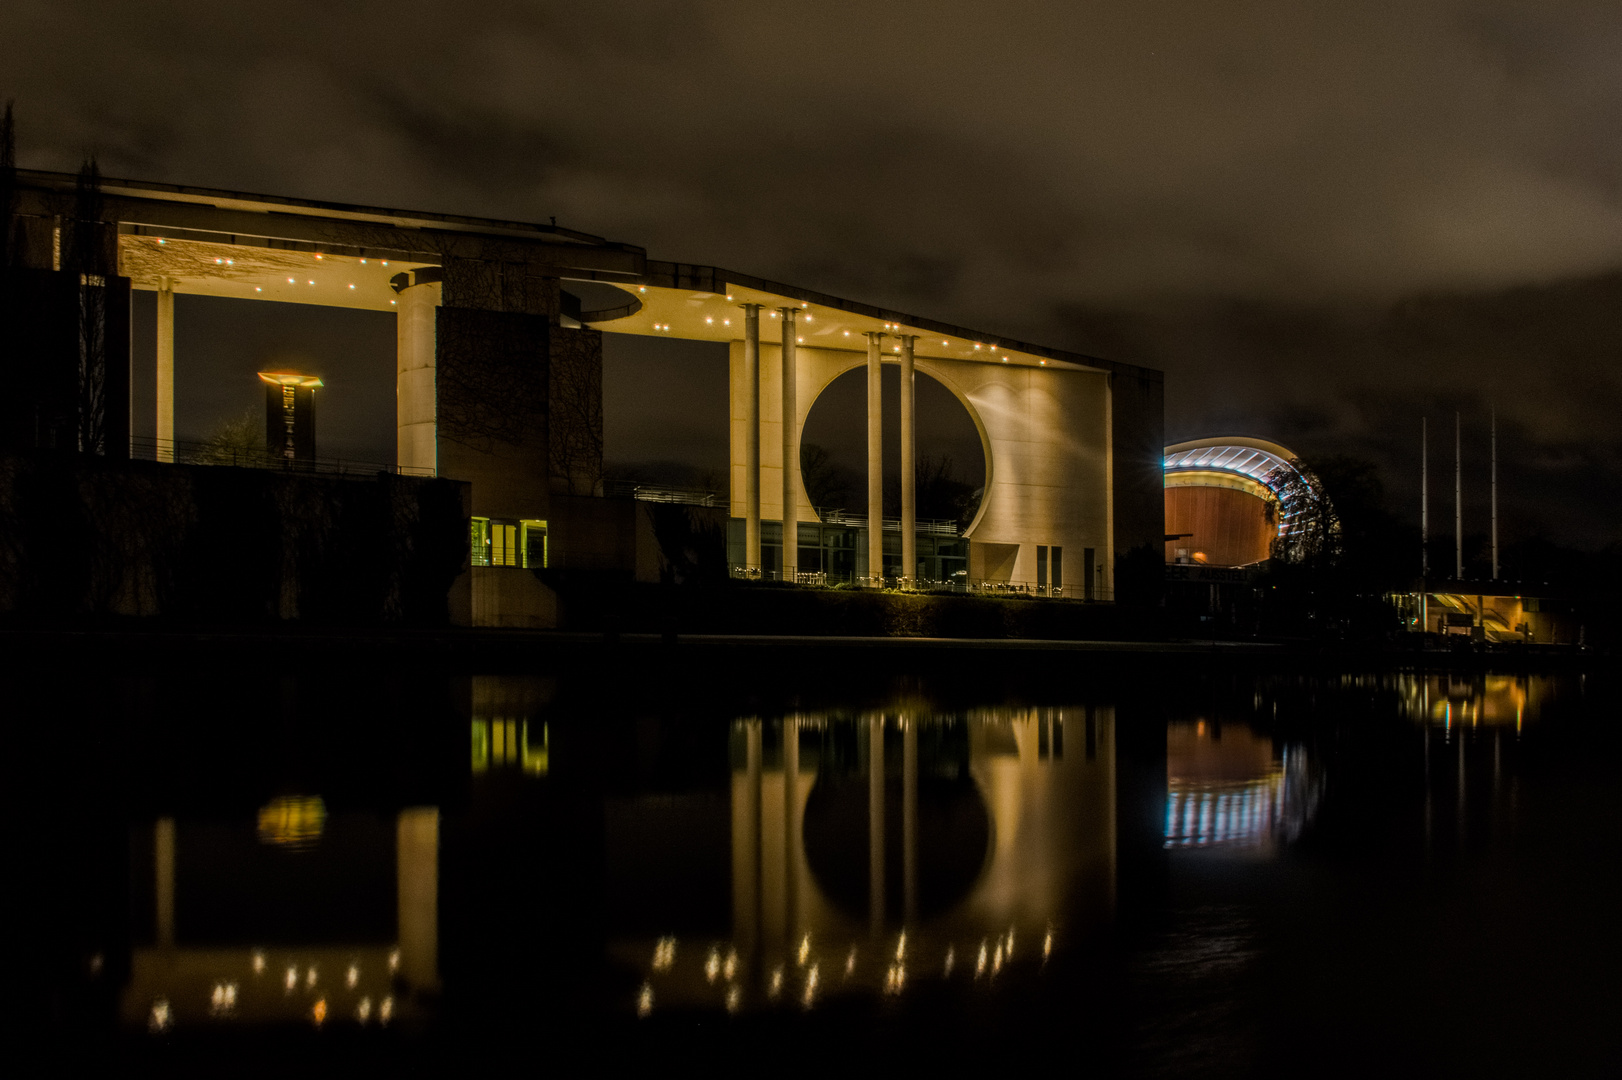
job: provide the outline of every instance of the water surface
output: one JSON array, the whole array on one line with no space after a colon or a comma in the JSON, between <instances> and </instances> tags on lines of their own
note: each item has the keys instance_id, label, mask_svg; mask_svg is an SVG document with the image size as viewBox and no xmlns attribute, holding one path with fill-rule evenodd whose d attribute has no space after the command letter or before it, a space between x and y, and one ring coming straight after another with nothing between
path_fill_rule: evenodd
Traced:
<instances>
[{"instance_id":1,"label":"water surface","mask_svg":"<svg viewBox=\"0 0 1622 1080\"><path fill-rule=\"evenodd\" d=\"M1333 1073L1415 1066L1495 1072L1613 1065L1618 827L1614 687L1587 675L1157 673L938 692L928 677L853 684L740 701L693 678L628 688L605 670L474 676L430 670L264 671L226 667L123 673L65 686L13 672L8 682L31 723L13 731L22 903L8 926L47 1052L262 1065L461 1060L464 1054L779 1055L788 1071L823 1066L830 1047L946 1065L1040 1051L1124 1074L1241 1074L1298 1067Z\"/></svg>"}]
</instances>

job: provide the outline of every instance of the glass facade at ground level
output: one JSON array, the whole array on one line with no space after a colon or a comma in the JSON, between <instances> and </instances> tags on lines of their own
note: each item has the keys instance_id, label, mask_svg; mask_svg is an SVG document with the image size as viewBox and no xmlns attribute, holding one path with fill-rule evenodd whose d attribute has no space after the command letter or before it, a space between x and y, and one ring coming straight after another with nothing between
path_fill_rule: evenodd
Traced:
<instances>
[{"instance_id":1,"label":"glass facade at ground level","mask_svg":"<svg viewBox=\"0 0 1622 1080\"><path fill-rule=\"evenodd\" d=\"M857 526L801 522L798 526L798 570L800 574L823 574L827 584L849 583L868 576L867 529ZM961 582L968 569L968 542L965 538L919 533L916 542L916 566L912 578L921 582ZM783 532L781 521L761 520L761 569L769 579L782 572ZM733 517L728 524L728 561L733 567L745 564L745 520ZM901 536L899 531L887 531L883 538L885 577L901 577Z\"/></svg>"}]
</instances>

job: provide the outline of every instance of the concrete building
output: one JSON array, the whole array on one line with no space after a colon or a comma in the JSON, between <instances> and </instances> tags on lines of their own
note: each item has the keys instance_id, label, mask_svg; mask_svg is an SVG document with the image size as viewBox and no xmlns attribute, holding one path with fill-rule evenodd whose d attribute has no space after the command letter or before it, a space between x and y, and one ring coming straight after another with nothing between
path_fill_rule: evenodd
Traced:
<instances>
[{"instance_id":1,"label":"concrete building","mask_svg":"<svg viewBox=\"0 0 1622 1080\"><path fill-rule=\"evenodd\" d=\"M936 378L964 405L980 434L987 472L983 503L964 533L965 579L1099 600L1112 596L1115 559L1128 549L1161 542L1162 377L1159 372L1048 349L710 267L651 260L643 249L555 226L468 218L110 179L100 182L92 221L77 224L72 175L18 171L12 263L44 282L74 271L63 263L63 236L95 235L107 273L75 277L107 292L106 455L175 460L174 296L185 294L389 311L397 319L397 470L470 481L472 622L492 626L554 626L557 598L528 568L654 578L659 564L645 516L602 497L601 331L726 342L731 347L731 512L742 534L740 573L798 580L802 549L820 549L819 522L798 471L799 440L812 405L838 374L867 370L870 498L852 568L860 582L906 587L941 574L939 553L916 523L914 381L919 373ZM883 522L879 370L887 363L901 367L901 513L887 559ZM130 401L127 344L129 289L157 295L156 399ZM1 435L10 446L41 446L35 409L9 412ZM129 440L131 411L152 412L157 439L147 448ZM799 542L782 545L785 518ZM65 417L74 410L69 393L57 405Z\"/></svg>"}]
</instances>

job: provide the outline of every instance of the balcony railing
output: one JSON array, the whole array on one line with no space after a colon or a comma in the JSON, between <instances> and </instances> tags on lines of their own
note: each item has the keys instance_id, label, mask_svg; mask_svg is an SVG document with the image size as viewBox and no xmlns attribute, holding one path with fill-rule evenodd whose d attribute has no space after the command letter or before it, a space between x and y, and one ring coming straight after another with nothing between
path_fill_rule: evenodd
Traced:
<instances>
[{"instance_id":1,"label":"balcony railing","mask_svg":"<svg viewBox=\"0 0 1622 1080\"><path fill-rule=\"evenodd\" d=\"M923 592L947 592L994 596L1077 599L1101 602L1113 602L1113 591L1095 587L1089 596L1080 585L1059 587L1031 581L972 581L963 576L940 580L886 576L880 577L816 571L796 573L794 584L823 586L847 584L860 588ZM732 566L729 575L738 580L778 582L786 580L779 571Z\"/></svg>"},{"instance_id":2,"label":"balcony railing","mask_svg":"<svg viewBox=\"0 0 1622 1080\"><path fill-rule=\"evenodd\" d=\"M841 525L858 528L867 528L869 519L868 515L847 513L843 508L814 507L817 515L824 524ZM915 520L916 532L920 534L956 537L960 535L959 522L951 519L920 519ZM882 531L899 532L901 528L900 518L882 518Z\"/></svg>"},{"instance_id":3,"label":"balcony railing","mask_svg":"<svg viewBox=\"0 0 1622 1080\"><path fill-rule=\"evenodd\" d=\"M640 501L710 507L723 507L727 505L726 494L700 489L690 489L661 485L643 484L631 481L604 480L604 496L614 498L632 498Z\"/></svg>"},{"instance_id":4,"label":"balcony railing","mask_svg":"<svg viewBox=\"0 0 1622 1080\"><path fill-rule=\"evenodd\" d=\"M224 447L216 443L148 438L131 438L131 459L179 464L222 466L307 474L373 476L379 473L431 477L436 474L433 469L400 466L396 464L341 458L319 458L295 460L260 449Z\"/></svg>"}]
</instances>

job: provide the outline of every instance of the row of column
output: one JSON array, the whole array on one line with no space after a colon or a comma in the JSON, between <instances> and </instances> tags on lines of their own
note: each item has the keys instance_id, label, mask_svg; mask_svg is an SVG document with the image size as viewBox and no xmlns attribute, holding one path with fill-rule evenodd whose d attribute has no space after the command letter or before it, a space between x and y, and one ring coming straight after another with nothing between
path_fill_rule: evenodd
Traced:
<instances>
[{"instance_id":1,"label":"row of column","mask_svg":"<svg viewBox=\"0 0 1622 1080\"><path fill-rule=\"evenodd\" d=\"M800 431L797 403L797 308L779 308L782 323L781 380L783 548L781 579L794 581L798 572L798 494L800 467ZM747 438L745 468L746 567L761 568L760 489L760 304L744 304L744 353ZM868 580L883 582L882 350L885 332L867 332ZM916 472L914 335L897 335L901 368L900 390L902 579L911 579L916 566Z\"/></svg>"}]
</instances>

